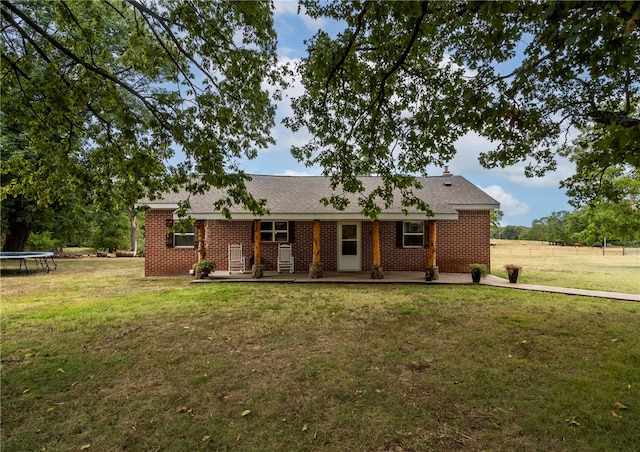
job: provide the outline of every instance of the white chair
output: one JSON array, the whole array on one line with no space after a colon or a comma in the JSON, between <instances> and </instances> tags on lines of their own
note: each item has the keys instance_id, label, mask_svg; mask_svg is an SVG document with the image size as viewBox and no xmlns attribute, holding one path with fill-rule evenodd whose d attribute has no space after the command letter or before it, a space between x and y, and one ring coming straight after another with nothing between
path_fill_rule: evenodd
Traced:
<instances>
[{"instance_id":1,"label":"white chair","mask_svg":"<svg viewBox=\"0 0 640 452\"><path fill-rule=\"evenodd\" d=\"M242 244L229 244L228 253L228 270L230 275L234 271L238 271L241 273L245 273L245 261L244 257L242 253Z\"/></svg>"},{"instance_id":2,"label":"white chair","mask_svg":"<svg viewBox=\"0 0 640 452\"><path fill-rule=\"evenodd\" d=\"M279 244L278 251L277 270L279 274L282 270L287 270L291 273L295 272L294 271L294 258L292 254L292 248L290 244Z\"/></svg>"}]
</instances>

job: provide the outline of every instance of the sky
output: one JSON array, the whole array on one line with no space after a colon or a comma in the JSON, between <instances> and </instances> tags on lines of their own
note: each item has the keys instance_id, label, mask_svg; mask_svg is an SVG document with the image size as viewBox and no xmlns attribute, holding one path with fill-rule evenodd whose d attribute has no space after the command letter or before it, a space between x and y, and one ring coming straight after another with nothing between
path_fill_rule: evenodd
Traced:
<instances>
[{"instance_id":1,"label":"sky","mask_svg":"<svg viewBox=\"0 0 640 452\"><path fill-rule=\"evenodd\" d=\"M574 170L573 164L567 160L559 160L557 170L541 178L527 178L524 174L524 163L510 167L487 170L478 163L479 152L491 149L492 145L488 140L473 134L467 134L456 143L457 153L448 166L451 173L465 177L499 202L504 213L502 225L531 226L532 221L549 215L554 211L573 210L563 189L559 188L559 182L573 174ZM281 124L282 119L291 115L290 99L301 94L303 89L299 81L295 81L285 93L283 100L277 103L276 125L272 132L277 144L260 151L255 159L242 161L241 168L250 174L291 175L321 175L321 167L307 167L295 159L290 153L290 147L294 144L302 145L310 139L304 132L293 133ZM320 29L330 32L336 31L337 25L321 20L316 21L303 14L298 15L298 4L296 0L276 0L275 5L275 27L278 34L279 46L278 52L281 62L293 63L307 54L304 40L310 38ZM428 167L427 174L435 176L442 174L443 168Z\"/></svg>"}]
</instances>

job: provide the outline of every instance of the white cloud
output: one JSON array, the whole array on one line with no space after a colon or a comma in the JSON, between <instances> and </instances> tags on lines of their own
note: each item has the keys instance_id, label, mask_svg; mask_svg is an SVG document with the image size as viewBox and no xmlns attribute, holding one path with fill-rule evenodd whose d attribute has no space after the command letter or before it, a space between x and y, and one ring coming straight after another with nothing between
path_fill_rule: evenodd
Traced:
<instances>
[{"instance_id":1,"label":"white cloud","mask_svg":"<svg viewBox=\"0 0 640 452\"><path fill-rule=\"evenodd\" d=\"M301 20L307 30L314 32L320 29L325 29L329 21L322 17L315 19L307 15L304 6L300 6L297 0L276 0L274 3L274 16L278 23L280 30L284 28L290 31L294 29L292 26L286 26L289 16L295 16Z\"/></svg>"},{"instance_id":2,"label":"white cloud","mask_svg":"<svg viewBox=\"0 0 640 452\"><path fill-rule=\"evenodd\" d=\"M295 0L278 0L274 2L274 14L276 17L282 15L290 14L297 15L298 11L298 2Z\"/></svg>"},{"instance_id":3,"label":"white cloud","mask_svg":"<svg viewBox=\"0 0 640 452\"><path fill-rule=\"evenodd\" d=\"M504 217L520 217L528 215L531 209L530 209L529 205L517 199L512 195L508 193L501 187L497 185L491 185L481 189L500 203L500 208L504 213Z\"/></svg>"},{"instance_id":4,"label":"white cloud","mask_svg":"<svg viewBox=\"0 0 640 452\"><path fill-rule=\"evenodd\" d=\"M277 175L286 176L312 176L317 175L306 171L287 170Z\"/></svg>"},{"instance_id":5,"label":"white cloud","mask_svg":"<svg viewBox=\"0 0 640 452\"><path fill-rule=\"evenodd\" d=\"M466 134L455 142L457 153L449 164L451 173L471 176L490 173L494 177L502 179L516 186L529 189L540 188L558 188L560 181L569 177L575 173L574 164L568 159L561 157L557 157L557 169L549 172L542 177L529 178L525 176L525 168L528 162L523 162L502 168L487 169L481 166L478 160L480 153L488 151L494 148L495 144L489 140L471 132Z\"/></svg>"}]
</instances>

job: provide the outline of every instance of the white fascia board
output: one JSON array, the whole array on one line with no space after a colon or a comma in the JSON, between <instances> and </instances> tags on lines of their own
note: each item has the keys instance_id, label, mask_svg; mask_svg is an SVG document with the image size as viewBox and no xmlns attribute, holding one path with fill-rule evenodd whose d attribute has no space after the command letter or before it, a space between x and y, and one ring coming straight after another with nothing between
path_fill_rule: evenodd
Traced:
<instances>
[{"instance_id":1,"label":"white fascia board","mask_svg":"<svg viewBox=\"0 0 640 452\"><path fill-rule=\"evenodd\" d=\"M500 208L500 203L496 204L485 204L481 205L477 204L470 205L464 204L451 204L451 207L455 209L460 211L469 210L494 210Z\"/></svg>"},{"instance_id":2,"label":"white fascia board","mask_svg":"<svg viewBox=\"0 0 640 452\"><path fill-rule=\"evenodd\" d=\"M152 210L175 210L179 207L177 203L143 203L141 204L136 204L139 206L146 206L150 208Z\"/></svg>"},{"instance_id":3,"label":"white fascia board","mask_svg":"<svg viewBox=\"0 0 640 452\"><path fill-rule=\"evenodd\" d=\"M310 213L299 214L291 213L274 213L261 217L257 217L249 213L232 213L232 220L243 221L259 219L277 221L311 221L315 220L328 221L367 221L369 219L359 214L353 213L314 214ZM392 213L383 214L379 215L379 220L384 221L412 221L435 220L458 220L458 213L449 213L435 214L435 216L428 217L423 213L411 213L405 216L401 213L391 214ZM192 212L188 215L197 220L227 220L221 213L194 213Z\"/></svg>"}]
</instances>

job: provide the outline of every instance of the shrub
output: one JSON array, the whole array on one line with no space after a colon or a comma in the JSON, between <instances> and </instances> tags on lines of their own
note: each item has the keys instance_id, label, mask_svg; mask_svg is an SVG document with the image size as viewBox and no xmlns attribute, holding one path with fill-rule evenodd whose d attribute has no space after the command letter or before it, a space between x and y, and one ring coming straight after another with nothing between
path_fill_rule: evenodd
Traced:
<instances>
[{"instance_id":1,"label":"shrub","mask_svg":"<svg viewBox=\"0 0 640 452\"><path fill-rule=\"evenodd\" d=\"M488 274L488 270L486 265L485 264L475 263L471 263L473 264L469 264L469 266L470 272L479 271L482 277L484 277Z\"/></svg>"}]
</instances>

